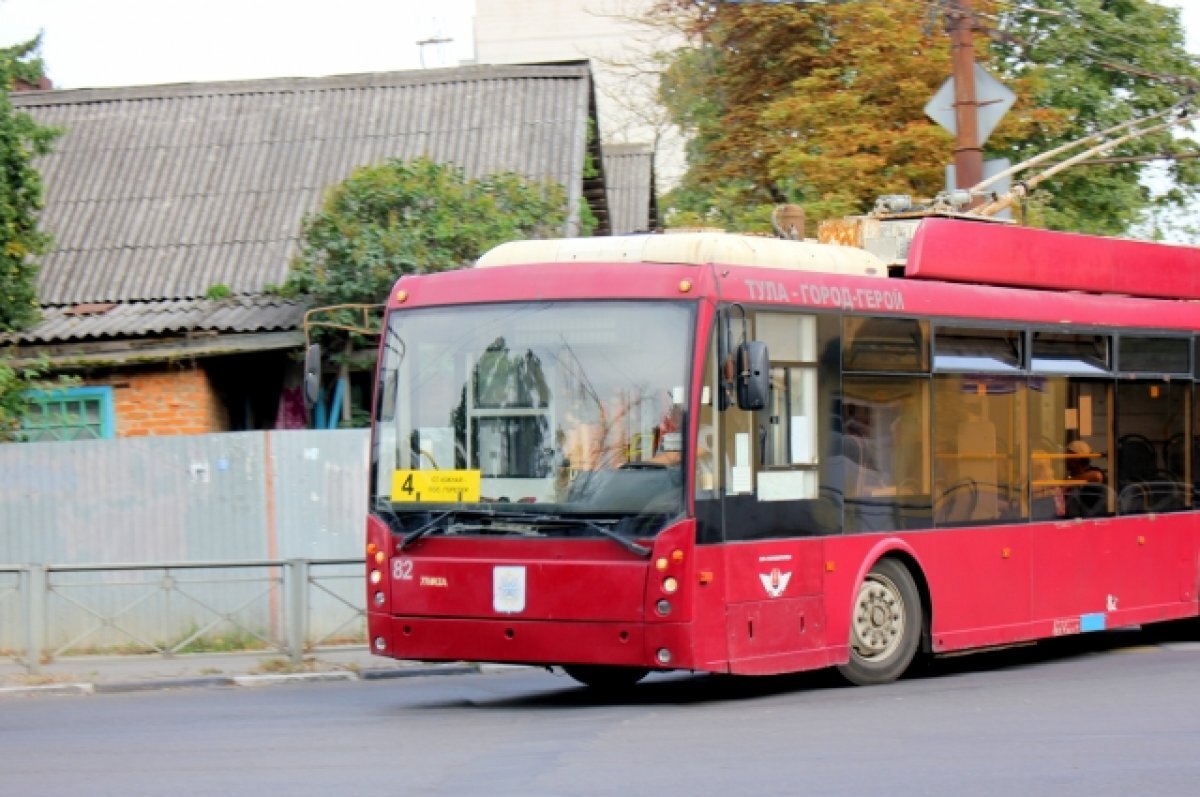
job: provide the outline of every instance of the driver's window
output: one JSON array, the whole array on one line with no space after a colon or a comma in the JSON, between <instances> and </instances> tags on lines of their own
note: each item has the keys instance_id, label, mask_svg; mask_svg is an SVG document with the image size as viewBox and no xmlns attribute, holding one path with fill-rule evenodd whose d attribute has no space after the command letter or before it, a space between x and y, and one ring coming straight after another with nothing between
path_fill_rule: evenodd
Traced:
<instances>
[{"instance_id":1,"label":"driver's window","mask_svg":"<svg viewBox=\"0 0 1200 797\"><path fill-rule=\"evenodd\" d=\"M756 438L759 500L789 500L818 497L817 354L816 317L794 314L758 313L755 320L757 339L767 344L771 362L770 393L767 407L753 415Z\"/></svg>"}]
</instances>

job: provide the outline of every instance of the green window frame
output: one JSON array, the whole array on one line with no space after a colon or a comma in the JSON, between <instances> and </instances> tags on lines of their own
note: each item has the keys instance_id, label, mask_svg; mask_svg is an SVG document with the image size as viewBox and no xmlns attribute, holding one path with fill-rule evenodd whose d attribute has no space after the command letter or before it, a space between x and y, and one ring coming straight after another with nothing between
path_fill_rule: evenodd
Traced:
<instances>
[{"instance_id":1,"label":"green window frame","mask_svg":"<svg viewBox=\"0 0 1200 797\"><path fill-rule=\"evenodd\" d=\"M112 439L115 435L115 417L112 387L76 387L47 391L32 391L28 393L29 407L22 424L24 440L31 442L91 439Z\"/></svg>"}]
</instances>

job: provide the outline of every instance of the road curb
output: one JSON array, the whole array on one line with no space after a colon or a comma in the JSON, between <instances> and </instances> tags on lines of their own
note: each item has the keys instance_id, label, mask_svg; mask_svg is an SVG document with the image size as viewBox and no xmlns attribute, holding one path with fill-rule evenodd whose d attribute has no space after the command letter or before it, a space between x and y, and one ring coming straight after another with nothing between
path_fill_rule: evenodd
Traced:
<instances>
[{"instance_id":1,"label":"road curb","mask_svg":"<svg viewBox=\"0 0 1200 797\"><path fill-rule=\"evenodd\" d=\"M256 675L161 678L136 681L87 683L83 682L26 686L0 687L0 698L10 696L112 694L181 689L242 687L249 688L299 683L349 681L374 681L398 678L473 674L499 671L486 665L468 664L444 664L393 668L365 669L357 672L349 670L337 670L321 672L277 673Z\"/></svg>"},{"instance_id":2,"label":"road curb","mask_svg":"<svg viewBox=\"0 0 1200 797\"><path fill-rule=\"evenodd\" d=\"M56 694L69 694L73 695L84 694L92 694L95 690L94 685L89 683L62 683L45 685L9 687L0 687L0 697L9 695Z\"/></svg>"},{"instance_id":3,"label":"road curb","mask_svg":"<svg viewBox=\"0 0 1200 797\"><path fill-rule=\"evenodd\" d=\"M170 689L218 687L233 686L236 679L226 676L205 676L190 678L167 678L152 680L89 684L95 693L121 693Z\"/></svg>"},{"instance_id":4,"label":"road curb","mask_svg":"<svg viewBox=\"0 0 1200 797\"><path fill-rule=\"evenodd\" d=\"M332 671L328 672L294 673L236 676L231 679L236 686L247 687L256 687L301 682L341 681L359 680L355 673L348 671Z\"/></svg>"},{"instance_id":5,"label":"road curb","mask_svg":"<svg viewBox=\"0 0 1200 797\"><path fill-rule=\"evenodd\" d=\"M360 671L359 678L363 680L377 680L435 675L449 675L472 674L481 672L479 665L463 664L459 665L449 664L447 665L423 666L381 669L372 669Z\"/></svg>"}]
</instances>

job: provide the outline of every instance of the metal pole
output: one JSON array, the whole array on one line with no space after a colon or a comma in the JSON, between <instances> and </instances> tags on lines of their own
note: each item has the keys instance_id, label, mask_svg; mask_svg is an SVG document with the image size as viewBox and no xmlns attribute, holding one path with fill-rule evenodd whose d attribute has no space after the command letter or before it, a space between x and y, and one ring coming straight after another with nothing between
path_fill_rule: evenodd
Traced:
<instances>
[{"instance_id":1,"label":"metal pole","mask_svg":"<svg viewBox=\"0 0 1200 797\"><path fill-rule=\"evenodd\" d=\"M309 560L291 559L285 565L288 613L287 624L288 633L287 646L291 663L295 666L301 665L306 644L309 608L308 604Z\"/></svg>"},{"instance_id":2,"label":"metal pole","mask_svg":"<svg viewBox=\"0 0 1200 797\"><path fill-rule=\"evenodd\" d=\"M25 586L25 639L26 643L25 666L28 673L32 675L40 674L44 646L47 585L47 571L44 565L31 565L24 569L22 576Z\"/></svg>"},{"instance_id":3,"label":"metal pole","mask_svg":"<svg viewBox=\"0 0 1200 797\"><path fill-rule=\"evenodd\" d=\"M950 17L955 100L956 144L954 152L956 179L956 188L969 189L981 181L983 172L983 157L978 135L978 103L975 80L975 56L972 36L973 24L973 14L970 0L956 0Z\"/></svg>"}]
</instances>

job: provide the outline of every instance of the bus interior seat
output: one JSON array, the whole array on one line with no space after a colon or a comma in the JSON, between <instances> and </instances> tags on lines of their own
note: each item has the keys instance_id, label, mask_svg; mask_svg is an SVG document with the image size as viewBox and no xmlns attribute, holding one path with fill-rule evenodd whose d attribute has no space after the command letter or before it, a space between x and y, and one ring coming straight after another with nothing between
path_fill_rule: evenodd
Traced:
<instances>
[{"instance_id":1,"label":"bus interior seat","mask_svg":"<svg viewBox=\"0 0 1200 797\"><path fill-rule=\"evenodd\" d=\"M944 490L938 501L935 511L935 521L943 524L969 521L975 516L979 495L978 484L974 479L966 478L951 485Z\"/></svg>"},{"instance_id":2,"label":"bus interior seat","mask_svg":"<svg viewBox=\"0 0 1200 797\"><path fill-rule=\"evenodd\" d=\"M1158 460L1155 448L1148 438L1138 434L1126 434L1119 439L1117 450L1117 464L1119 481L1123 485L1154 480L1158 469Z\"/></svg>"},{"instance_id":3,"label":"bus interior seat","mask_svg":"<svg viewBox=\"0 0 1200 797\"><path fill-rule=\"evenodd\" d=\"M1101 517L1110 514L1110 497L1113 492L1109 485L1098 483L1092 483L1077 487L1070 491L1067 497L1067 517Z\"/></svg>"}]
</instances>

